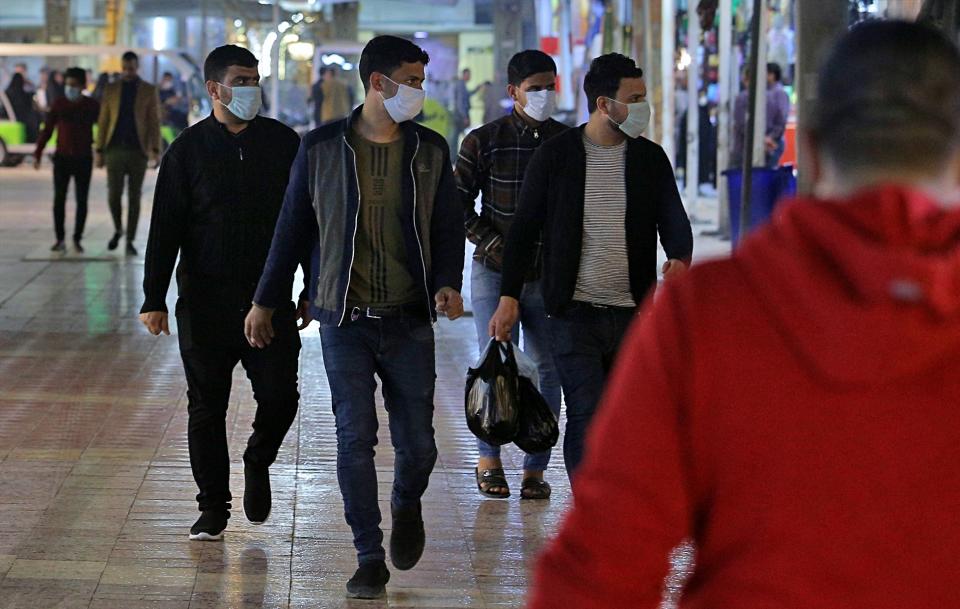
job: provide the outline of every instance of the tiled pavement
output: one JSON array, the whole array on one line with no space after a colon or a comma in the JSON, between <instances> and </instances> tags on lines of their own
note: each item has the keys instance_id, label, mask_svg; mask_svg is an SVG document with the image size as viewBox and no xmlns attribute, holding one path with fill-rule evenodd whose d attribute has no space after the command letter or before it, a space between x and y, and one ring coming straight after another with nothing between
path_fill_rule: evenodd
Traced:
<instances>
[{"instance_id":1,"label":"tiled pavement","mask_svg":"<svg viewBox=\"0 0 960 609\"><path fill-rule=\"evenodd\" d=\"M302 332L301 411L273 468L274 508L269 522L258 527L249 524L236 508L223 543L189 542L186 533L197 514L187 452L185 386L175 338L148 336L135 317L141 302L142 258L127 259L104 252L111 230L106 207L103 171L95 171L86 243L88 254L113 261L42 261L52 240L50 170L0 168L0 609L133 609L240 608L521 607L531 559L558 523L570 495L558 450L548 473L555 495L548 503L518 501L520 453L513 447L503 455L515 496L507 501L482 501L473 482L474 441L462 418L463 372L476 354L471 319L437 325L438 373L436 425L440 456L424 504L429 540L424 558L412 572L393 571L386 602L346 601L342 587L356 565L336 481L334 426L316 326ZM242 369L237 369L228 420L236 507L242 503L242 455L255 407ZM392 466L389 432L383 412L377 460L386 530ZM154 172L148 172L140 234L146 235ZM708 241L700 253L722 254L726 245ZM68 201L68 230L73 218L73 201Z\"/></svg>"},{"instance_id":2,"label":"tiled pavement","mask_svg":"<svg viewBox=\"0 0 960 609\"><path fill-rule=\"evenodd\" d=\"M272 471L275 500L271 519L261 527L248 524L240 509L235 510L224 543L189 542L186 532L197 515L187 452L185 387L175 337L149 337L135 318L141 301L142 258L104 262L24 262L24 256L42 257L52 241L49 170L0 168L0 609L31 608L161 609L267 607L521 607L530 560L558 521L570 495L561 459L555 459L548 475L556 494L546 503L519 502L519 453L513 448L505 456L515 493L509 501L481 501L472 478L474 442L462 418L463 372L476 352L471 319L437 325L438 377L436 425L440 456L424 505L429 538L425 557L413 571L392 573L387 602L345 601L342 588L356 564L336 482L334 427L316 327L304 330L301 364L301 411ZM237 369L229 416L235 505L239 506L242 487L241 455L255 407L242 369ZM86 244L89 253L100 254L110 233L103 172L95 172ZM388 426L382 423L377 459L387 529L392 463ZM140 233L145 236L149 209L145 209ZM149 172L145 193L152 192L153 172ZM72 222L73 202L68 202L68 229Z\"/></svg>"}]
</instances>

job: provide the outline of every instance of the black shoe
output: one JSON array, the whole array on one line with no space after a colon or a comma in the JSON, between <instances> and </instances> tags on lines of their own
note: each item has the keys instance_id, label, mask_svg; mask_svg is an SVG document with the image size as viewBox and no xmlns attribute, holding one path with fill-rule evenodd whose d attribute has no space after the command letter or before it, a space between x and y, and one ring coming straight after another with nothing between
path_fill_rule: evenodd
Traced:
<instances>
[{"instance_id":1,"label":"black shoe","mask_svg":"<svg viewBox=\"0 0 960 609\"><path fill-rule=\"evenodd\" d=\"M261 524L267 520L271 510L272 501L270 480L268 468L245 463L244 471L245 483L243 502L244 511L247 518L251 523Z\"/></svg>"},{"instance_id":2,"label":"black shoe","mask_svg":"<svg viewBox=\"0 0 960 609\"><path fill-rule=\"evenodd\" d=\"M50 252L54 252L65 253L66 251L66 246L64 240L58 240L51 248Z\"/></svg>"},{"instance_id":3,"label":"black shoe","mask_svg":"<svg viewBox=\"0 0 960 609\"><path fill-rule=\"evenodd\" d=\"M83 254L85 250L84 249L81 244L81 240L77 239L75 240L74 241L74 248L77 253Z\"/></svg>"},{"instance_id":4,"label":"black shoe","mask_svg":"<svg viewBox=\"0 0 960 609\"><path fill-rule=\"evenodd\" d=\"M366 562L360 565L353 576L346 584L348 598L367 599L380 599L386 596L385 584L390 580L390 574L383 560Z\"/></svg>"},{"instance_id":5,"label":"black shoe","mask_svg":"<svg viewBox=\"0 0 960 609\"><path fill-rule=\"evenodd\" d=\"M209 510L203 511L200 517L191 528L189 537L191 540L210 541L218 541L223 539L223 532L226 528L230 513L228 510L221 510Z\"/></svg>"},{"instance_id":6,"label":"black shoe","mask_svg":"<svg viewBox=\"0 0 960 609\"><path fill-rule=\"evenodd\" d=\"M425 544L425 531L419 502L415 508L406 508L402 509L392 508L393 522L393 527L390 540L390 555L393 565L400 570L408 570L413 568L418 562L422 556Z\"/></svg>"},{"instance_id":7,"label":"black shoe","mask_svg":"<svg viewBox=\"0 0 960 609\"><path fill-rule=\"evenodd\" d=\"M108 243L108 251L114 251L117 247L122 236L122 233L115 233Z\"/></svg>"},{"instance_id":8,"label":"black shoe","mask_svg":"<svg viewBox=\"0 0 960 609\"><path fill-rule=\"evenodd\" d=\"M127 242L126 247L126 254L130 256L137 256L138 252L131 242Z\"/></svg>"}]
</instances>

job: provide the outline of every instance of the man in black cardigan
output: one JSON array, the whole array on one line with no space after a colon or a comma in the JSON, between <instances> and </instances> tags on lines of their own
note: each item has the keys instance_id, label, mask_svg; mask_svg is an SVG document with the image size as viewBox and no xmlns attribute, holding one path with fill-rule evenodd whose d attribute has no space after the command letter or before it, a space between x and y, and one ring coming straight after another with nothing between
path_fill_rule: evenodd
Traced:
<instances>
[{"instance_id":1,"label":"man in black cardigan","mask_svg":"<svg viewBox=\"0 0 960 609\"><path fill-rule=\"evenodd\" d=\"M251 383L258 406L244 456L244 511L249 521L259 525L268 518L272 504L269 470L298 411L298 361L301 345L298 330L311 321L303 293L298 308L291 300L293 274L285 281L286 297L271 320L275 338L268 349L257 349L247 343L243 325L268 253L300 139L292 129L275 120L258 115L261 96L256 56L241 47L227 44L212 51L203 65L207 91L213 103L212 115L183 131L164 155L156 185L144 275L144 303L139 317L151 334L169 334L166 294L178 255L177 278L179 293L176 309L179 345L188 387L188 442L192 471L199 490L197 501L201 515L190 531L190 540L212 541L222 539L231 510L230 465L226 419L234 368L241 363Z\"/></svg>"},{"instance_id":2,"label":"man in black cardigan","mask_svg":"<svg viewBox=\"0 0 960 609\"><path fill-rule=\"evenodd\" d=\"M671 164L660 146L641 137L651 118L642 71L632 59L616 53L595 58L583 83L591 115L588 123L545 142L529 162L515 218L505 244L500 303L489 325L490 335L506 341L518 317L518 300L541 233L543 245L542 291L551 329L551 348L560 376L567 407L567 424L564 445L565 466L572 477L581 459L586 432L621 341L640 304L656 283L657 233L669 258L663 270L666 279L682 273L690 261L693 244L691 227L680 198Z\"/></svg>"}]
</instances>

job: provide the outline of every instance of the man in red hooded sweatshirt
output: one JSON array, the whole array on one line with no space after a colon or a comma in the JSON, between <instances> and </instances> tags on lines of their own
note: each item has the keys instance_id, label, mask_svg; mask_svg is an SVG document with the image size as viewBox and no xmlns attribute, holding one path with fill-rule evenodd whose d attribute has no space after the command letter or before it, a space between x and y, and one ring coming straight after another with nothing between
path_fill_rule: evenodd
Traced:
<instances>
[{"instance_id":1,"label":"man in red hooded sweatshirt","mask_svg":"<svg viewBox=\"0 0 960 609\"><path fill-rule=\"evenodd\" d=\"M660 603L670 550L686 538L697 546L696 565L679 604L686 609L935 609L960 606L960 206L960 56L956 48L936 31L903 22L872 22L853 29L833 49L821 72L810 137L815 196L788 204L769 226L751 237L731 259L702 265L660 293L627 339L588 441L585 462L574 480L575 504L536 567L531 609L656 608Z\"/></svg>"}]
</instances>

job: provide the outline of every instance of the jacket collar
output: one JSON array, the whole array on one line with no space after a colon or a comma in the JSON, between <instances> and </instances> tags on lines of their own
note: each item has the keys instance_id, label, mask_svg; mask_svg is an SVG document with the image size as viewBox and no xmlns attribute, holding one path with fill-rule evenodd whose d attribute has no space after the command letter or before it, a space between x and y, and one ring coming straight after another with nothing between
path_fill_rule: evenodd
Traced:
<instances>
[{"instance_id":1,"label":"jacket collar","mask_svg":"<svg viewBox=\"0 0 960 609\"><path fill-rule=\"evenodd\" d=\"M400 124L401 132L403 135L405 151L405 156L411 155L418 142L417 124L413 121L406 121ZM356 121L359 120L363 107L362 103L345 119L341 123L343 126L342 136L345 138L350 134Z\"/></svg>"}]
</instances>

